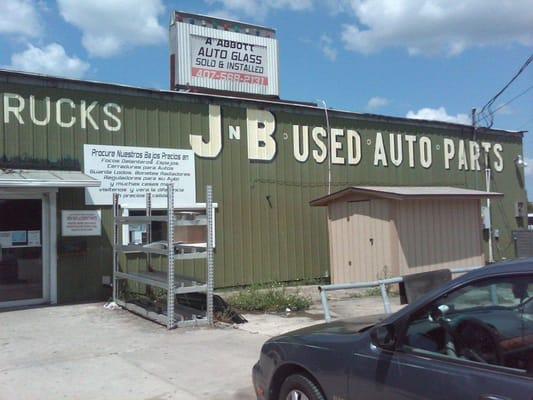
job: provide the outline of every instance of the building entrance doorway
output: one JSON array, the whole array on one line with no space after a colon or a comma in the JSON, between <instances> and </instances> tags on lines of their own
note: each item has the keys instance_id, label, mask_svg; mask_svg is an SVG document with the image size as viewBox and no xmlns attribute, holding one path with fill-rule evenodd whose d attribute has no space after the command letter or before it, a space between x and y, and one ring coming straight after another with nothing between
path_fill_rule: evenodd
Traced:
<instances>
[{"instance_id":1,"label":"building entrance doorway","mask_svg":"<svg viewBox=\"0 0 533 400\"><path fill-rule=\"evenodd\" d=\"M47 211L44 196L40 194L19 196L19 197L0 194L0 307L43 303L49 301L49 266L46 248L50 240L47 234Z\"/></svg>"}]
</instances>

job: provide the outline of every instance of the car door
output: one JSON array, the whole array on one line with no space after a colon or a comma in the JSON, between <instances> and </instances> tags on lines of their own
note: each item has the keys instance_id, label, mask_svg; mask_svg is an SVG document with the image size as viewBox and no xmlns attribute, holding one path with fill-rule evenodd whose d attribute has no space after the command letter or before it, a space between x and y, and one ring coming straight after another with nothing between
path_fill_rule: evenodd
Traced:
<instances>
[{"instance_id":1,"label":"car door","mask_svg":"<svg viewBox=\"0 0 533 400\"><path fill-rule=\"evenodd\" d=\"M365 398L418 399L440 399L533 400L533 275L517 275L497 277L470 283L451 291L417 310L406 318L402 327L397 326L395 350L375 348L364 356L357 354L358 363L352 374L350 385L351 398L357 398L357 391L365 393Z\"/></svg>"}]
</instances>

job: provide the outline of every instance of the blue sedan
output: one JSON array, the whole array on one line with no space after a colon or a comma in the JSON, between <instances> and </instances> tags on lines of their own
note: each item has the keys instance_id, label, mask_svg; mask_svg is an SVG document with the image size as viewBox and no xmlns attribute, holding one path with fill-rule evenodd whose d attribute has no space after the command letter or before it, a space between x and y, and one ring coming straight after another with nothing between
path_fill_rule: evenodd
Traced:
<instances>
[{"instance_id":1,"label":"blue sedan","mask_svg":"<svg viewBox=\"0 0 533 400\"><path fill-rule=\"evenodd\" d=\"M371 321L346 320L312 326L270 339L263 345L259 360L253 369L253 381L258 400L277 400L410 399L533 400L533 259L500 263L470 272L429 293L417 301L374 325L362 326Z\"/></svg>"}]
</instances>

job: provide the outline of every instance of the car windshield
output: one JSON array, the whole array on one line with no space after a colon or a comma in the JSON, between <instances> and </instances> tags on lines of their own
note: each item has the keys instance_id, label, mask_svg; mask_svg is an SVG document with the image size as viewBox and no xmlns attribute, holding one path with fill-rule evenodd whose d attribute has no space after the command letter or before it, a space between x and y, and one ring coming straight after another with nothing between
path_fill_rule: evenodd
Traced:
<instances>
[{"instance_id":1,"label":"car windshield","mask_svg":"<svg viewBox=\"0 0 533 400\"><path fill-rule=\"evenodd\" d=\"M480 308L504 308L511 309L522 306L530 301L533 297L533 284L517 279L513 280L500 282L489 285L484 284L473 285L469 285L455 291L442 299L441 302L449 307L451 313L461 311L476 310Z\"/></svg>"}]
</instances>

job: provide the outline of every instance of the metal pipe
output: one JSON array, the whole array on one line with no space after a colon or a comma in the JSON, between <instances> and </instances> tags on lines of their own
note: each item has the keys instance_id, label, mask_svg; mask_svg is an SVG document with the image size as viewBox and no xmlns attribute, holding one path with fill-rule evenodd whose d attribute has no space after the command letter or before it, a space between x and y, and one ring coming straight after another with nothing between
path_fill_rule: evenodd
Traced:
<instances>
[{"instance_id":1,"label":"metal pipe","mask_svg":"<svg viewBox=\"0 0 533 400\"><path fill-rule=\"evenodd\" d=\"M390 314L392 313L391 306L386 287L387 286L383 283L380 284L380 289L382 298L384 305L384 310L386 314Z\"/></svg>"},{"instance_id":2,"label":"metal pipe","mask_svg":"<svg viewBox=\"0 0 533 400\"><path fill-rule=\"evenodd\" d=\"M491 206L491 202L490 197L487 197L486 203L487 205L487 210L489 222L488 231L488 238L489 260L489 264L494 262L493 252L492 239L492 229ZM489 155L485 154L486 161L485 162L486 167L485 170L486 192L490 192L491 169L489 167L488 160L488 156Z\"/></svg>"},{"instance_id":3,"label":"metal pipe","mask_svg":"<svg viewBox=\"0 0 533 400\"><path fill-rule=\"evenodd\" d=\"M320 292L322 304L324 310L324 314L325 322L331 322L331 316L326 292L325 290L321 290Z\"/></svg>"},{"instance_id":4,"label":"metal pipe","mask_svg":"<svg viewBox=\"0 0 533 400\"><path fill-rule=\"evenodd\" d=\"M168 279L167 302L167 328L171 329L175 327L175 320L174 316L175 300L174 287L175 289L174 262L174 208L174 187L172 183L169 183L167 187L167 214L168 218L167 227L168 232L167 237L168 244L167 248L168 252Z\"/></svg>"},{"instance_id":5,"label":"metal pipe","mask_svg":"<svg viewBox=\"0 0 533 400\"><path fill-rule=\"evenodd\" d=\"M331 194L331 156L332 158L331 149L331 131L330 127L328 111L327 106L325 100L320 100L322 103L325 114L327 130L328 140L328 195Z\"/></svg>"},{"instance_id":6,"label":"metal pipe","mask_svg":"<svg viewBox=\"0 0 533 400\"><path fill-rule=\"evenodd\" d=\"M207 300L206 313L208 324L213 326L213 303L214 281L214 264L213 241L214 236L213 225L213 211L212 186L208 185L206 188L206 206L207 228L207 288L206 292Z\"/></svg>"},{"instance_id":7,"label":"metal pipe","mask_svg":"<svg viewBox=\"0 0 533 400\"><path fill-rule=\"evenodd\" d=\"M353 289L358 289L376 287L379 285L384 306L385 313L388 314L392 313L392 309L387 291L386 290L386 285L402 283L404 278L400 277L395 277L386 279L374 281L340 284L323 285L318 287L324 312L324 316L325 322L331 322L331 314L329 309L329 305L326 292L331 291ZM452 274L466 273L483 267L481 266L477 266L475 267L470 267L458 268L450 270Z\"/></svg>"}]
</instances>

